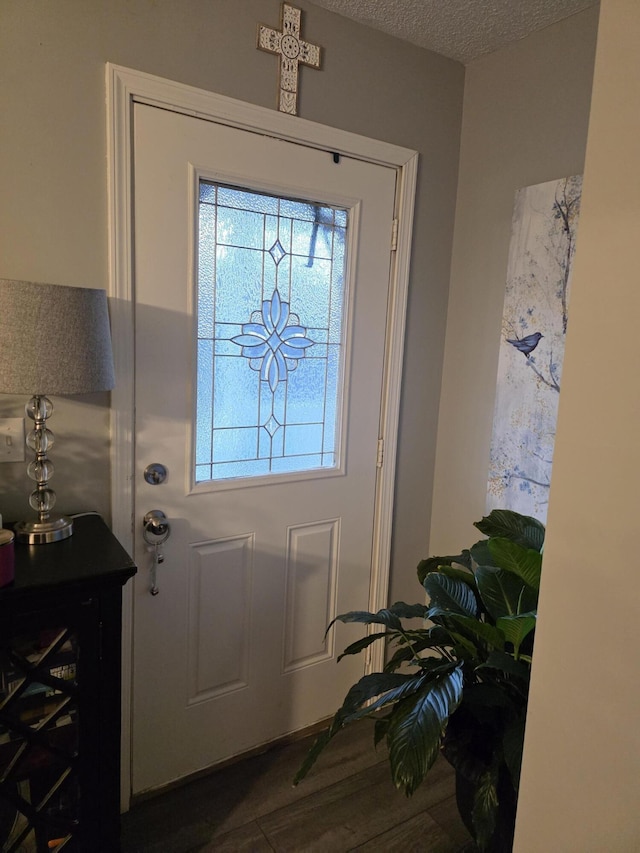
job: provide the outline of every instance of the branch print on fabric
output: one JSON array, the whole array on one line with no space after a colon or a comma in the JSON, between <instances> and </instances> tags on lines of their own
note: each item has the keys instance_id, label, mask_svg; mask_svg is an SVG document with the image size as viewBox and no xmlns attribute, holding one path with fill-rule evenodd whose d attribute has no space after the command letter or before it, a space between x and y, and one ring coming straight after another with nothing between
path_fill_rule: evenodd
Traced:
<instances>
[{"instance_id":1,"label":"branch print on fabric","mask_svg":"<svg viewBox=\"0 0 640 853\"><path fill-rule=\"evenodd\" d=\"M582 177L575 176L517 190L515 199L502 325L496 397L488 484L487 511L501 506L545 521L547 509L568 314L570 283L580 206Z\"/></svg>"}]
</instances>

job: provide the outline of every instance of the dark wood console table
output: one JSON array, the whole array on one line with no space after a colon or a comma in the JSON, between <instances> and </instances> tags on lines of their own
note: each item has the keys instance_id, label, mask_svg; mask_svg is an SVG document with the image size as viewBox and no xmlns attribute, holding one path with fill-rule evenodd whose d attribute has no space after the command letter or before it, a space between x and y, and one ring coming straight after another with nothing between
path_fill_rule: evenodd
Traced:
<instances>
[{"instance_id":1,"label":"dark wood console table","mask_svg":"<svg viewBox=\"0 0 640 853\"><path fill-rule=\"evenodd\" d=\"M122 587L136 571L135 565L99 516L91 515L75 518L72 538L45 545L15 545L16 571L14 584L0 589L0 840L3 851L75 851L91 853L113 853L120 849L120 803L121 631Z\"/></svg>"}]
</instances>

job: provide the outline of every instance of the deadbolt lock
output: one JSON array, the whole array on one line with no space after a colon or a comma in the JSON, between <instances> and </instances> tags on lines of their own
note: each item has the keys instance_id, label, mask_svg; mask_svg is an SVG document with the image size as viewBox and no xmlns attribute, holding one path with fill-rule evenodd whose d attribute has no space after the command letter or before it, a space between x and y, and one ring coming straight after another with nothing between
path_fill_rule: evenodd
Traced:
<instances>
[{"instance_id":1,"label":"deadbolt lock","mask_svg":"<svg viewBox=\"0 0 640 853\"><path fill-rule=\"evenodd\" d=\"M144 478L147 483L151 485L159 485L165 482L167 475L167 470L165 466L160 463L151 463L144 469Z\"/></svg>"}]
</instances>

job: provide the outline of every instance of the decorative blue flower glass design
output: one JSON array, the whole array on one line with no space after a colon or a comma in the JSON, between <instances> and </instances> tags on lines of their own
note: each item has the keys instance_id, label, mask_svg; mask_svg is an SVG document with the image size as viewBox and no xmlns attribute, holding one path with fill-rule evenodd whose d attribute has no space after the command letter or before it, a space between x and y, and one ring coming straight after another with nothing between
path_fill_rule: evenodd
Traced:
<instances>
[{"instance_id":1,"label":"decorative blue flower glass design","mask_svg":"<svg viewBox=\"0 0 640 853\"><path fill-rule=\"evenodd\" d=\"M242 348L242 355L250 360L260 362L260 379L267 382L273 394L280 381L286 381L288 370L295 369L297 360L304 357L306 349L313 345L314 341L307 337L307 330L304 326L295 324L288 325L292 318L299 322L298 317L290 314L289 303L282 301L276 288L271 299L262 301L261 322L252 322L242 325L242 334L232 338L233 342ZM288 360L293 360L293 364L288 364Z\"/></svg>"}]
</instances>

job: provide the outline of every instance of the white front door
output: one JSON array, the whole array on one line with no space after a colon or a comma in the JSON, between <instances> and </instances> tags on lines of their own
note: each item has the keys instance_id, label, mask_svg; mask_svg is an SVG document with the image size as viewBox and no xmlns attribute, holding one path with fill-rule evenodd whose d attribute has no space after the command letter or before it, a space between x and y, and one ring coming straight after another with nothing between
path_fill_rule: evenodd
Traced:
<instances>
[{"instance_id":1,"label":"white front door","mask_svg":"<svg viewBox=\"0 0 640 853\"><path fill-rule=\"evenodd\" d=\"M341 624L325 637L326 624L338 613L367 607L369 597L396 170L145 105L134 106L134 231L136 324L136 517L158 508L169 518L170 531L157 572L157 595L150 594L153 554L137 536L134 612L133 792L162 785L330 716L364 668L361 655L336 663L337 654L362 631ZM161 463L169 471L165 482L152 486L142 476L150 463Z\"/></svg>"}]
</instances>

